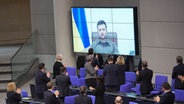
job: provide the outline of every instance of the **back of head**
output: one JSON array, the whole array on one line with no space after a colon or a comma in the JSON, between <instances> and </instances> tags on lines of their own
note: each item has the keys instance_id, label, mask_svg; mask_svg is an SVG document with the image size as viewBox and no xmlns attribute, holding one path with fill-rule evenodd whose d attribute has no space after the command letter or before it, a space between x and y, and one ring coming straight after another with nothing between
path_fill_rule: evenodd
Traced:
<instances>
[{"instance_id":1,"label":"back of head","mask_svg":"<svg viewBox=\"0 0 184 104\"><path fill-rule=\"evenodd\" d=\"M109 62L113 62L114 61L114 57L113 56L109 56L107 60Z\"/></svg>"},{"instance_id":2,"label":"back of head","mask_svg":"<svg viewBox=\"0 0 184 104\"><path fill-rule=\"evenodd\" d=\"M182 62L183 64L183 60L182 56L177 56L176 59L177 63L181 64Z\"/></svg>"},{"instance_id":3,"label":"back of head","mask_svg":"<svg viewBox=\"0 0 184 104\"><path fill-rule=\"evenodd\" d=\"M162 88L165 90L170 90L171 87L169 83L168 82L164 82L162 85Z\"/></svg>"},{"instance_id":4,"label":"back of head","mask_svg":"<svg viewBox=\"0 0 184 104\"><path fill-rule=\"evenodd\" d=\"M53 82L48 82L47 85L47 89L52 89L53 87Z\"/></svg>"},{"instance_id":5,"label":"back of head","mask_svg":"<svg viewBox=\"0 0 184 104\"><path fill-rule=\"evenodd\" d=\"M142 62L142 66L143 68L147 68L148 64L146 60L143 60Z\"/></svg>"},{"instance_id":6,"label":"back of head","mask_svg":"<svg viewBox=\"0 0 184 104\"><path fill-rule=\"evenodd\" d=\"M125 63L124 57L122 56L118 56L117 61L116 59L116 64L120 65L124 65Z\"/></svg>"},{"instance_id":7,"label":"back of head","mask_svg":"<svg viewBox=\"0 0 184 104\"><path fill-rule=\"evenodd\" d=\"M39 66L39 70L43 69L45 66L45 64L44 63L40 63Z\"/></svg>"},{"instance_id":8,"label":"back of head","mask_svg":"<svg viewBox=\"0 0 184 104\"><path fill-rule=\"evenodd\" d=\"M122 104L123 102L122 97L121 96L117 96L115 99L115 104Z\"/></svg>"},{"instance_id":9,"label":"back of head","mask_svg":"<svg viewBox=\"0 0 184 104\"><path fill-rule=\"evenodd\" d=\"M88 55L94 54L94 52L93 48L89 48L88 51Z\"/></svg>"},{"instance_id":10,"label":"back of head","mask_svg":"<svg viewBox=\"0 0 184 104\"><path fill-rule=\"evenodd\" d=\"M85 86L81 86L79 89L80 96L81 95L85 95L87 93L86 88Z\"/></svg>"},{"instance_id":11,"label":"back of head","mask_svg":"<svg viewBox=\"0 0 184 104\"><path fill-rule=\"evenodd\" d=\"M57 62L58 61L62 61L62 54L57 54L56 57Z\"/></svg>"},{"instance_id":12,"label":"back of head","mask_svg":"<svg viewBox=\"0 0 184 104\"><path fill-rule=\"evenodd\" d=\"M93 60L94 56L92 55L87 55L86 57L86 61L89 62Z\"/></svg>"},{"instance_id":13,"label":"back of head","mask_svg":"<svg viewBox=\"0 0 184 104\"><path fill-rule=\"evenodd\" d=\"M15 82L12 82L8 83L7 87L7 91L15 91L16 89L16 87Z\"/></svg>"},{"instance_id":14,"label":"back of head","mask_svg":"<svg viewBox=\"0 0 184 104\"><path fill-rule=\"evenodd\" d=\"M60 72L62 73L66 72L66 68L62 66L61 68L60 66Z\"/></svg>"}]
</instances>

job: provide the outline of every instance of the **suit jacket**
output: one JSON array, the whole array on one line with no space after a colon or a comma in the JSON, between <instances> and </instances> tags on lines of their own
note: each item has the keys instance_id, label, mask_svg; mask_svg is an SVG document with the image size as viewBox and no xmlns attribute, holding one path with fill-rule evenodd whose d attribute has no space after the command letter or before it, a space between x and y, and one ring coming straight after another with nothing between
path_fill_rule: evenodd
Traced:
<instances>
[{"instance_id":1,"label":"suit jacket","mask_svg":"<svg viewBox=\"0 0 184 104\"><path fill-rule=\"evenodd\" d=\"M87 79L92 78L96 78L96 71L93 67L91 63L87 62L86 62L84 66L86 70L86 77L85 78Z\"/></svg>"},{"instance_id":2,"label":"suit jacket","mask_svg":"<svg viewBox=\"0 0 184 104\"><path fill-rule=\"evenodd\" d=\"M57 99L54 93L53 93L49 90L48 90L44 92L44 103L47 104L60 104L60 102L58 98Z\"/></svg>"},{"instance_id":3,"label":"suit jacket","mask_svg":"<svg viewBox=\"0 0 184 104\"><path fill-rule=\"evenodd\" d=\"M163 94L162 95L160 99L160 100L159 104L174 104L175 98L174 92L173 94L170 90L169 92L167 92Z\"/></svg>"},{"instance_id":4,"label":"suit jacket","mask_svg":"<svg viewBox=\"0 0 184 104\"><path fill-rule=\"evenodd\" d=\"M64 74L63 74L56 76L56 84L58 89L60 93L59 95L60 97L64 97L70 95L70 87L69 87L71 84L70 77Z\"/></svg>"},{"instance_id":5,"label":"suit jacket","mask_svg":"<svg viewBox=\"0 0 184 104\"><path fill-rule=\"evenodd\" d=\"M153 90L152 82L150 81L152 81L153 71L147 68L145 70L144 68L141 72L140 70L140 73L137 77L137 81L140 82L140 91L143 92L149 92Z\"/></svg>"},{"instance_id":6,"label":"suit jacket","mask_svg":"<svg viewBox=\"0 0 184 104\"><path fill-rule=\"evenodd\" d=\"M95 104L105 104L104 98L105 88L104 84L99 84L101 85L98 85L95 89L93 93L94 94L96 98L95 99Z\"/></svg>"},{"instance_id":7,"label":"suit jacket","mask_svg":"<svg viewBox=\"0 0 184 104\"><path fill-rule=\"evenodd\" d=\"M19 94L14 91L9 91L11 92L7 92L7 104L20 104L21 98L21 94Z\"/></svg>"},{"instance_id":8,"label":"suit jacket","mask_svg":"<svg viewBox=\"0 0 184 104\"><path fill-rule=\"evenodd\" d=\"M41 71L38 71L36 74L35 81L36 87L35 87L37 95L38 94L43 94L45 90L46 92L47 89L47 84L50 80L50 78L49 78L45 75L47 74Z\"/></svg>"},{"instance_id":9,"label":"suit jacket","mask_svg":"<svg viewBox=\"0 0 184 104\"><path fill-rule=\"evenodd\" d=\"M117 67L118 69L117 65L113 64L109 64L105 65L105 66L103 70L104 70L103 73L103 74L105 78L105 85L116 85L114 86L118 85L118 79L117 74L118 76L117 71Z\"/></svg>"},{"instance_id":10,"label":"suit jacket","mask_svg":"<svg viewBox=\"0 0 184 104\"><path fill-rule=\"evenodd\" d=\"M79 95L78 97L77 95L74 99L74 104L92 104L92 101L90 97L83 95Z\"/></svg>"},{"instance_id":11,"label":"suit jacket","mask_svg":"<svg viewBox=\"0 0 184 104\"><path fill-rule=\"evenodd\" d=\"M117 75L119 83L119 85L125 84L125 76L126 66L124 65L117 65L118 68L117 73L119 75Z\"/></svg>"},{"instance_id":12,"label":"suit jacket","mask_svg":"<svg viewBox=\"0 0 184 104\"><path fill-rule=\"evenodd\" d=\"M175 83L174 86L175 84L175 89L184 89L184 84L180 81L182 80L178 79L178 75L184 75L184 64L183 63L181 64L176 65L173 69L172 75L172 79L175 79Z\"/></svg>"},{"instance_id":13,"label":"suit jacket","mask_svg":"<svg viewBox=\"0 0 184 104\"><path fill-rule=\"evenodd\" d=\"M60 75L60 67L61 67L65 66L60 62L56 61L53 67L53 78L54 80L56 76L59 75Z\"/></svg>"}]
</instances>

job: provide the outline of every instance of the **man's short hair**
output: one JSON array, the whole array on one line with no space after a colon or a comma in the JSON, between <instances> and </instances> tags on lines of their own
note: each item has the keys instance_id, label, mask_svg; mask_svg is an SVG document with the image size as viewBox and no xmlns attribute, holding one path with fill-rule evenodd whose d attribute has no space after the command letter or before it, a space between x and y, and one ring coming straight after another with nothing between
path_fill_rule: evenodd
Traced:
<instances>
[{"instance_id":1,"label":"man's short hair","mask_svg":"<svg viewBox=\"0 0 184 104\"><path fill-rule=\"evenodd\" d=\"M106 22L103 20L99 20L97 24L97 28L98 30L98 26L104 24L107 29L107 27Z\"/></svg>"},{"instance_id":2,"label":"man's short hair","mask_svg":"<svg viewBox=\"0 0 184 104\"><path fill-rule=\"evenodd\" d=\"M39 66L39 70L43 69L45 66L45 64L44 63L40 63Z\"/></svg>"},{"instance_id":3,"label":"man's short hair","mask_svg":"<svg viewBox=\"0 0 184 104\"><path fill-rule=\"evenodd\" d=\"M108 62L111 61L113 62L114 61L114 57L113 56L109 56L107 60Z\"/></svg>"},{"instance_id":4,"label":"man's short hair","mask_svg":"<svg viewBox=\"0 0 184 104\"><path fill-rule=\"evenodd\" d=\"M54 85L53 82L48 82L47 85L47 89L51 89L53 86Z\"/></svg>"},{"instance_id":5,"label":"man's short hair","mask_svg":"<svg viewBox=\"0 0 184 104\"><path fill-rule=\"evenodd\" d=\"M122 104L123 102L122 97L121 96L117 96L115 99L115 103L118 104Z\"/></svg>"},{"instance_id":6,"label":"man's short hair","mask_svg":"<svg viewBox=\"0 0 184 104\"><path fill-rule=\"evenodd\" d=\"M87 93L86 88L85 86L81 86L79 89L79 93L82 95L86 94Z\"/></svg>"},{"instance_id":7,"label":"man's short hair","mask_svg":"<svg viewBox=\"0 0 184 104\"><path fill-rule=\"evenodd\" d=\"M148 64L146 60L143 60L142 63L142 67L147 68Z\"/></svg>"},{"instance_id":8,"label":"man's short hair","mask_svg":"<svg viewBox=\"0 0 184 104\"><path fill-rule=\"evenodd\" d=\"M162 85L162 89L163 88L166 90L170 90L171 87L169 83L168 82L164 82Z\"/></svg>"},{"instance_id":9,"label":"man's short hair","mask_svg":"<svg viewBox=\"0 0 184 104\"><path fill-rule=\"evenodd\" d=\"M60 68L60 72L63 73L66 71L66 68L62 66Z\"/></svg>"},{"instance_id":10,"label":"man's short hair","mask_svg":"<svg viewBox=\"0 0 184 104\"><path fill-rule=\"evenodd\" d=\"M88 51L88 55L95 53L94 52L93 48L89 48Z\"/></svg>"},{"instance_id":11,"label":"man's short hair","mask_svg":"<svg viewBox=\"0 0 184 104\"><path fill-rule=\"evenodd\" d=\"M176 59L177 63L182 63L183 61L183 60L182 56L177 56Z\"/></svg>"}]
</instances>

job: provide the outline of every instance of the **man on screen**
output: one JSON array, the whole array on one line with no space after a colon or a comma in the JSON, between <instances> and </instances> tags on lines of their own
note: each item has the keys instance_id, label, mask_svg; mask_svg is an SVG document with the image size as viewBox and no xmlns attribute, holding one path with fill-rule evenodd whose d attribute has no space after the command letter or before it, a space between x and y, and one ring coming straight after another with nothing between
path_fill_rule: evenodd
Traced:
<instances>
[{"instance_id":1,"label":"man on screen","mask_svg":"<svg viewBox=\"0 0 184 104\"><path fill-rule=\"evenodd\" d=\"M106 36L107 34L107 26L105 21L103 20L99 20L97 24L97 30L99 37L98 39L97 39L93 42L91 47L94 49L95 53L99 53L112 54L118 54L118 49L116 44L109 39L108 40Z\"/></svg>"}]
</instances>

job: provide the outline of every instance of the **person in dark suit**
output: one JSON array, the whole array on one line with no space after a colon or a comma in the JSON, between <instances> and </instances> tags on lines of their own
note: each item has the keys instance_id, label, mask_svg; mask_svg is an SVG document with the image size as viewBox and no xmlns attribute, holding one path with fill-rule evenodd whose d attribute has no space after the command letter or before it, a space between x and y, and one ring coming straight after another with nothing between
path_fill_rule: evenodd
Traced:
<instances>
[{"instance_id":1,"label":"person in dark suit","mask_svg":"<svg viewBox=\"0 0 184 104\"><path fill-rule=\"evenodd\" d=\"M17 88L16 87L15 83L14 82L10 82L9 84L8 82L7 89L7 104L20 104L21 98L21 90Z\"/></svg>"},{"instance_id":2,"label":"person in dark suit","mask_svg":"<svg viewBox=\"0 0 184 104\"><path fill-rule=\"evenodd\" d=\"M64 67L63 63L62 62L62 55L61 54L57 54L56 57L56 62L54 63L53 70L53 79L55 79L57 75L60 75L60 67Z\"/></svg>"},{"instance_id":3,"label":"person in dark suit","mask_svg":"<svg viewBox=\"0 0 184 104\"><path fill-rule=\"evenodd\" d=\"M142 71L139 72L139 71L136 72L137 76L137 80L140 84L140 91L142 96L144 96L150 94L150 93L153 89L152 83L151 80L152 82L153 71L147 68L148 64L147 61L143 60L142 63Z\"/></svg>"},{"instance_id":4,"label":"person in dark suit","mask_svg":"<svg viewBox=\"0 0 184 104\"><path fill-rule=\"evenodd\" d=\"M85 86L81 86L79 90L79 96L76 96L74 99L74 104L92 104L92 102L91 98L87 96L86 86L85 88Z\"/></svg>"},{"instance_id":5,"label":"person in dark suit","mask_svg":"<svg viewBox=\"0 0 184 104\"><path fill-rule=\"evenodd\" d=\"M97 84L96 88L90 87L89 89L93 91L93 95L94 94L96 98L95 99L95 104L105 104L104 98L105 88L104 81L104 77L102 76L98 76L97 79Z\"/></svg>"},{"instance_id":6,"label":"person in dark suit","mask_svg":"<svg viewBox=\"0 0 184 104\"><path fill-rule=\"evenodd\" d=\"M118 68L117 65L113 64L113 57L109 57L108 60L108 64L105 65L103 71L104 69L103 74L104 78L105 76L105 85L107 89L107 90L112 91L113 90L114 91L118 91L119 89L118 79L117 74L118 76L117 72Z\"/></svg>"},{"instance_id":7,"label":"person in dark suit","mask_svg":"<svg viewBox=\"0 0 184 104\"><path fill-rule=\"evenodd\" d=\"M125 61L123 56L118 56L116 63L116 64L118 68L117 73L119 75L117 75L119 83L119 86L123 84L125 84L125 74L126 68Z\"/></svg>"},{"instance_id":8,"label":"person in dark suit","mask_svg":"<svg viewBox=\"0 0 184 104\"><path fill-rule=\"evenodd\" d=\"M172 74L172 79L175 79L175 83L174 86L175 84L174 88L177 89L183 89L184 91L184 85L180 79L179 80L178 76L183 76L184 74L184 69L183 58L181 56L177 56L176 58L177 64L178 65L174 66Z\"/></svg>"},{"instance_id":9,"label":"person in dark suit","mask_svg":"<svg viewBox=\"0 0 184 104\"><path fill-rule=\"evenodd\" d=\"M48 90L44 92L44 103L47 104L60 104L59 97L58 99L59 93L59 92L57 89L54 93L52 92L54 88L53 82L48 82L47 85Z\"/></svg>"},{"instance_id":10,"label":"person in dark suit","mask_svg":"<svg viewBox=\"0 0 184 104\"><path fill-rule=\"evenodd\" d=\"M46 71L45 64L44 63L40 63L39 66L39 70L36 74L35 80L36 88L35 86L36 92L36 93L39 99L43 99L44 97L43 98L44 94L44 91L48 90L47 89L47 83L50 82L50 72L47 72L46 74L45 69Z\"/></svg>"},{"instance_id":11,"label":"person in dark suit","mask_svg":"<svg viewBox=\"0 0 184 104\"><path fill-rule=\"evenodd\" d=\"M158 96L153 99L160 104L174 104L175 99L175 95L174 94L171 90L170 91L171 87L168 82L164 82L162 85L162 89L164 92L161 96L161 97Z\"/></svg>"},{"instance_id":12,"label":"person in dark suit","mask_svg":"<svg viewBox=\"0 0 184 104\"><path fill-rule=\"evenodd\" d=\"M60 70L61 74L57 76L56 77L56 85L58 89L60 94L59 95L61 102L64 102L64 98L65 96L69 96L70 94L70 86L71 84L70 77L69 77L65 67L61 67Z\"/></svg>"}]
</instances>

